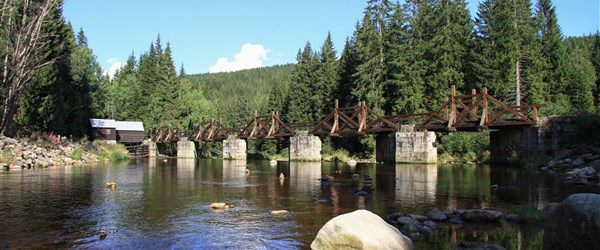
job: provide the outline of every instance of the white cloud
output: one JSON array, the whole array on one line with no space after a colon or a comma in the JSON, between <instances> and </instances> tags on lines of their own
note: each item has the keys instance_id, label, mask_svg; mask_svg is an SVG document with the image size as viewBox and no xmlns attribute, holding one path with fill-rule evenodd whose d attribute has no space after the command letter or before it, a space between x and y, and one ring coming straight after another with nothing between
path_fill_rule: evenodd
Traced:
<instances>
[{"instance_id":1,"label":"white cloud","mask_svg":"<svg viewBox=\"0 0 600 250\"><path fill-rule=\"evenodd\" d=\"M107 64L111 64L110 65L108 72L105 72L106 76L107 74L111 80L112 80L117 71L126 65L126 63L118 60L119 59L113 58L109 58L106 62Z\"/></svg>"},{"instance_id":2,"label":"white cloud","mask_svg":"<svg viewBox=\"0 0 600 250\"><path fill-rule=\"evenodd\" d=\"M236 54L233 61L229 61L226 57L219 58L215 64L209 68L209 73L226 72L239 71L239 70L263 67L263 63L269 50L264 48L261 44L255 44L245 43L242 47L239 53Z\"/></svg>"}]
</instances>

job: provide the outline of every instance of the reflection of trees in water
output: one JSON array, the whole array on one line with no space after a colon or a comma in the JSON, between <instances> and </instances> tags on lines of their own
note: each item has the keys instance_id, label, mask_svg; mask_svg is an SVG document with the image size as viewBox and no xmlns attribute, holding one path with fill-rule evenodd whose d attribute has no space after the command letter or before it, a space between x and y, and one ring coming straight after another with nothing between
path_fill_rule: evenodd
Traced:
<instances>
[{"instance_id":1,"label":"reflection of trees in water","mask_svg":"<svg viewBox=\"0 0 600 250\"><path fill-rule=\"evenodd\" d=\"M542 247L544 230L541 226L527 225L485 223L481 224L466 223L468 224L456 225L448 224L441 228L436 230L431 234L422 240L418 240L414 242L417 249L454 249L463 242L486 242L496 244L508 249L541 249Z\"/></svg>"}]
</instances>

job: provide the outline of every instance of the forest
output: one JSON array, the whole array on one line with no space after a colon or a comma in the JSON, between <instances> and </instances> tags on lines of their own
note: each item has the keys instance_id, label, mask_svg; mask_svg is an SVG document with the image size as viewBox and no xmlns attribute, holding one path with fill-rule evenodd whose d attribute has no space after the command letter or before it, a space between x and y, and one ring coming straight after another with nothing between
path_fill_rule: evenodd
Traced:
<instances>
[{"instance_id":1,"label":"forest","mask_svg":"<svg viewBox=\"0 0 600 250\"><path fill-rule=\"evenodd\" d=\"M490 94L502 101L513 105L546 104L540 115L549 116L572 114L598 114L600 73L600 37L599 33L576 37L563 37L552 0L485 0L480 2L476 16L471 16L465 0L407 0L402 3L386 0L368 0L362 19L357 21L354 32L339 49L333 44L330 34L323 34L324 40L319 47L309 41L298 50L296 63L227 73L187 75L183 64L178 67L173 64L172 51L177 45L165 44L160 36L150 43L148 50L138 55L131 54L126 63L112 78L105 75L88 44L83 28L76 32L62 15L62 0L16 1L7 0L1 10L0 49L2 75L0 133L10 136L27 136L39 131L81 138L89 133L88 117L143 121L147 134L165 125L192 127L201 119L222 118L226 127L238 127L246 124L252 117L254 109L263 115L278 110L283 120L288 123L318 121L331 112L335 99L339 100L341 106L351 106L364 99L370 108L383 115L431 112L443 103L453 84L461 94L487 87ZM336 139L324 138L324 153L343 152L363 158L371 158L375 141L370 137L351 137ZM461 143L442 137L441 142L449 153L471 152L486 145L462 145L470 141L485 141L486 132L475 135L459 135ZM286 150L285 141L254 141L249 144L249 152L268 157Z\"/></svg>"}]
</instances>

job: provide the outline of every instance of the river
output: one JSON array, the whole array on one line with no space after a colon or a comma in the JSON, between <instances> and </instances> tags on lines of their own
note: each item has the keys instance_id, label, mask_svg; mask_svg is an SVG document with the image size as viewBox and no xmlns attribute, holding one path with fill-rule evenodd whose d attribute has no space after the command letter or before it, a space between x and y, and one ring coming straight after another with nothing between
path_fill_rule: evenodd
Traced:
<instances>
[{"instance_id":1,"label":"river","mask_svg":"<svg viewBox=\"0 0 600 250\"><path fill-rule=\"evenodd\" d=\"M322 225L335 216L359 209L366 209L384 218L394 212L422 214L437 206L440 210L470 208L491 208L506 212L516 205L532 202L543 204L560 201L573 192L598 192L598 186L570 186L543 172L534 172L502 167L392 164L359 164L355 167L333 163L279 162L277 166L270 166L269 161L238 161L179 159L158 160L136 159L128 163L99 166L72 166L4 171L0 171L0 248L39 248L162 249L166 248L187 249L225 248L238 249L307 249ZM451 248L464 241L487 241L512 249L535 249L542 245L543 231L541 226L494 223L484 224L445 225L424 239L415 241L416 249ZM374 189L366 196L358 196L349 191L362 185L364 173L372 176ZM225 210L212 210L209 205L214 202L224 202L235 206ZM284 216L271 216L270 210L288 209L291 214ZM335 180L325 183L318 180L322 174L332 175ZM116 189L107 188L106 183L115 180ZM100 229L108 233L104 240L99 237ZM495 191L489 187L495 183L501 187ZM361 178L353 179L353 173L359 173ZM286 179L278 178L282 172Z\"/></svg>"}]
</instances>

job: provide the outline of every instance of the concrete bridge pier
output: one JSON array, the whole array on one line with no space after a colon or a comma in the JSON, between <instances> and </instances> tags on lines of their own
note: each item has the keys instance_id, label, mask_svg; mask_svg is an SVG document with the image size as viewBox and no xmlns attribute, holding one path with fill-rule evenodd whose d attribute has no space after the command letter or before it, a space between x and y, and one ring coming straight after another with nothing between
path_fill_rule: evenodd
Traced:
<instances>
[{"instance_id":1,"label":"concrete bridge pier","mask_svg":"<svg viewBox=\"0 0 600 250\"><path fill-rule=\"evenodd\" d=\"M499 130L490 132L490 160L493 162L506 162L515 158L522 160L531 160L538 157L551 156L553 152L557 152L566 145L569 145L569 139L576 131L576 123L574 117L570 116L562 117L539 117L534 126L524 126L506 127Z\"/></svg>"},{"instance_id":2,"label":"concrete bridge pier","mask_svg":"<svg viewBox=\"0 0 600 250\"><path fill-rule=\"evenodd\" d=\"M414 125L408 125L406 126L402 126L401 131L387 134L378 134L376 138L376 161L381 162L412 163L437 163L437 157L436 136L434 132L430 131L421 132L417 131L414 131Z\"/></svg>"},{"instance_id":3,"label":"concrete bridge pier","mask_svg":"<svg viewBox=\"0 0 600 250\"><path fill-rule=\"evenodd\" d=\"M150 158L154 158L158 157L158 148L156 143L150 140L148 140L145 142L148 146L148 157Z\"/></svg>"},{"instance_id":4,"label":"concrete bridge pier","mask_svg":"<svg viewBox=\"0 0 600 250\"><path fill-rule=\"evenodd\" d=\"M321 161L321 141L319 137L312 135L308 135L308 131L299 131L298 135L290 137L289 160L292 161Z\"/></svg>"},{"instance_id":5,"label":"concrete bridge pier","mask_svg":"<svg viewBox=\"0 0 600 250\"><path fill-rule=\"evenodd\" d=\"M177 141L177 158L195 158L196 147L194 142L193 141L189 141L187 137L181 137L179 141Z\"/></svg>"},{"instance_id":6,"label":"concrete bridge pier","mask_svg":"<svg viewBox=\"0 0 600 250\"><path fill-rule=\"evenodd\" d=\"M226 160L246 160L247 154L247 144L245 140L241 139L234 139L233 138L229 139L223 140L223 159Z\"/></svg>"}]
</instances>

